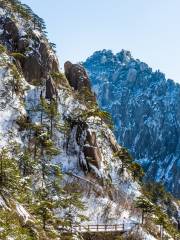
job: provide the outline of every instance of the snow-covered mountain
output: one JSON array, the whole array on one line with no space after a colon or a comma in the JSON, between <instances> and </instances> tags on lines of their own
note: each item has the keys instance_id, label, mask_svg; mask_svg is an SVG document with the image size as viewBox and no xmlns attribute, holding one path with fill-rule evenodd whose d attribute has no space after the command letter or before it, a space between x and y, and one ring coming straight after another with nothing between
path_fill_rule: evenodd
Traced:
<instances>
[{"instance_id":1,"label":"snow-covered mountain","mask_svg":"<svg viewBox=\"0 0 180 240\"><path fill-rule=\"evenodd\" d=\"M98 102L102 108L108 111L112 116L115 126L115 134L119 143L128 148L133 157L143 166L146 172L146 179L152 181L163 182L168 191L172 192L176 197L180 197L180 85L172 80L166 79L164 74L159 71L153 72L151 68L145 63L133 58L129 51L123 50L115 55L109 50L105 50L96 52L83 63L88 72L91 80L92 86L97 96Z\"/></svg>"},{"instance_id":2,"label":"snow-covered mountain","mask_svg":"<svg viewBox=\"0 0 180 240\"><path fill-rule=\"evenodd\" d=\"M177 201L163 191L161 197L153 199L154 193L150 193L140 180L142 176L142 168L134 163L125 149L118 144L109 126L111 122L109 115L98 107L95 96L91 90L89 77L82 65L65 62L65 75L60 72L58 60L53 49L54 45L46 37L44 21L32 12L30 8L16 0L0 1L0 239L65 239L64 232L69 231L68 239L82 239L81 233L72 234L70 227L79 224L111 224L124 223L131 226L128 235L136 234L140 239L154 240L159 238L159 224L164 226L164 235L171 239L178 234L177 230L179 213L179 206ZM149 227L141 223L142 215Z\"/></svg>"}]
</instances>

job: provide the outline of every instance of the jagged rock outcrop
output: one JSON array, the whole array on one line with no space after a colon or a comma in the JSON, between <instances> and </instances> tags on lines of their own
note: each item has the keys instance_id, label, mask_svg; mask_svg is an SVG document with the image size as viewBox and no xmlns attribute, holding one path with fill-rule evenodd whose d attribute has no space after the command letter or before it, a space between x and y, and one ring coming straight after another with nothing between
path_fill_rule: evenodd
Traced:
<instances>
[{"instance_id":1,"label":"jagged rock outcrop","mask_svg":"<svg viewBox=\"0 0 180 240\"><path fill-rule=\"evenodd\" d=\"M8 50L12 53L23 54L19 59L20 65L21 63L22 70L26 79L30 83L37 84L41 84L44 80L48 74L59 71L58 61L54 53L47 40L43 35L39 34L36 28L32 29L32 27L27 25L22 31L21 23L18 23L16 18L13 19L8 17L3 13L0 17L0 28L3 29L0 36L0 42L6 46ZM28 37L31 36L31 38Z\"/></svg>"},{"instance_id":2,"label":"jagged rock outcrop","mask_svg":"<svg viewBox=\"0 0 180 240\"><path fill-rule=\"evenodd\" d=\"M115 55L110 51L105 50L96 52L84 63L90 77L92 86L97 96L98 101L102 108L111 113L115 126L115 133L119 143L128 148L133 156L144 168L146 172L146 180L163 182L167 189L177 197L180 197L180 170L179 172L180 161L180 85L170 80L166 80L165 76L159 71L153 72L151 68L146 64L133 58L129 52L123 50L119 53Z\"/></svg>"},{"instance_id":3,"label":"jagged rock outcrop","mask_svg":"<svg viewBox=\"0 0 180 240\"><path fill-rule=\"evenodd\" d=\"M13 42L15 48L16 43L18 40L20 36L19 35L18 27L17 27L15 22L11 19L8 17L4 18L6 19L2 19L0 20L1 24L3 24L5 39L8 39L10 41L12 38Z\"/></svg>"},{"instance_id":4,"label":"jagged rock outcrop","mask_svg":"<svg viewBox=\"0 0 180 240\"><path fill-rule=\"evenodd\" d=\"M72 64L71 62L67 61L64 65L65 73L66 77L69 82L70 86L74 88L74 89L79 91L84 88L87 88L89 90L91 89L90 85L90 81L86 72L84 68L79 64Z\"/></svg>"},{"instance_id":5,"label":"jagged rock outcrop","mask_svg":"<svg viewBox=\"0 0 180 240\"><path fill-rule=\"evenodd\" d=\"M68 152L77 154L79 159L79 164L82 169L85 173L92 172L94 172L94 167L98 169L99 171L101 164L102 158L100 148L97 143L97 139L96 132L91 130L86 122L79 121L75 121L71 123L71 131L73 134L69 136L68 144L67 146ZM79 148L79 151L77 151L77 144Z\"/></svg>"}]
</instances>

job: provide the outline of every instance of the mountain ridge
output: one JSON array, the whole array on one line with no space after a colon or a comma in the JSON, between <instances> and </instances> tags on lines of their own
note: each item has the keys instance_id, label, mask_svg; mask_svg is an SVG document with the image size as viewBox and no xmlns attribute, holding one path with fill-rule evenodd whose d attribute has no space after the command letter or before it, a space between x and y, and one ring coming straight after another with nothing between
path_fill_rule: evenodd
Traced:
<instances>
[{"instance_id":1,"label":"mountain ridge","mask_svg":"<svg viewBox=\"0 0 180 240\"><path fill-rule=\"evenodd\" d=\"M110 50L96 51L92 56L88 58L84 65L90 76L92 86L97 96L100 106L111 113L115 123L116 131L115 133L119 143L128 148L137 161L143 165L147 173L147 179L164 182L168 190L179 197L179 184L178 180L180 176L177 171L179 162L179 146L178 141L180 121L178 112L180 89L180 85L169 79L166 79L164 74L159 71L153 72L151 68L145 63L132 58L130 52L123 50L115 55ZM158 164L163 165L163 159L168 156L164 165L165 173L159 172L164 170ZM171 160L173 153L176 159ZM173 177L173 172L170 168L175 170ZM158 153L160 159L158 163ZM154 164L149 164L154 161Z\"/></svg>"}]
</instances>

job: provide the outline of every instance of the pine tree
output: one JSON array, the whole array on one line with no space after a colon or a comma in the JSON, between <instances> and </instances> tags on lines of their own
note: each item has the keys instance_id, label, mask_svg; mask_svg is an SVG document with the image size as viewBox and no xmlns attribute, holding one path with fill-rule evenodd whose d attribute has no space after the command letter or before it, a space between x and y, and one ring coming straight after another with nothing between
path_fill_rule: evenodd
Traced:
<instances>
[{"instance_id":1,"label":"pine tree","mask_svg":"<svg viewBox=\"0 0 180 240\"><path fill-rule=\"evenodd\" d=\"M130 165L130 171L131 169L134 180L138 179L139 180L141 181L144 176L144 172L142 168L138 163L134 162Z\"/></svg>"},{"instance_id":2,"label":"pine tree","mask_svg":"<svg viewBox=\"0 0 180 240\"><path fill-rule=\"evenodd\" d=\"M132 159L132 158L128 152L127 149L123 148L120 149L120 150L114 153L114 157L116 157L120 159L122 164L121 165L121 170L122 174L124 172L124 168L129 168L131 165L133 160Z\"/></svg>"},{"instance_id":3,"label":"pine tree","mask_svg":"<svg viewBox=\"0 0 180 240\"><path fill-rule=\"evenodd\" d=\"M166 214L159 209L159 206L156 210L156 214L157 218L156 217L155 223L158 225L160 225L160 234L162 240L163 238L163 229L166 228L167 224L168 224L167 219L168 218Z\"/></svg>"},{"instance_id":4,"label":"pine tree","mask_svg":"<svg viewBox=\"0 0 180 240\"><path fill-rule=\"evenodd\" d=\"M135 207L141 209L142 213L142 224L144 224L144 220L145 214L152 213L154 212L154 207L152 203L147 199L143 197L138 197L135 202Z\"/></svg>"},{"instance_id":5,"label":"pine tree","mask_svg":"<svg viewBox=\"0 0 180 240\"><path fill-rule=\"evenodd\" d=\"M53 205L51 199L49 198L49 194L45 187L41 189L38 189L37 193L36 194L35 210L35 214L37 214L42 223L42 226L44 230L48 230L46 229L48 222L49 224L51 220L52 222L53 216Z\"/></svg>"},{"instance_id":6,"label":"pine tree","mask_svg":"<svg viewBox=\"0 0 180 240\"><path fill-rule=\"evenodd\" d=\"M152 182L146 182L148 183L144 183L143 188L144 193L152 202L156 204L158 203L163 204L163 203L167 204L171 204L171 201L173 201L173 197L170 193L166 192L166 191L162 183Z\"/></svg>"},{"instance_id":7,"label":"pine tree","mask_svg":"<svg viewBox=\"0 0 180 240\"><path fill-rule=\"evenodd\" d=\"M50 104L48 101L47 102L45 98L41 96L41 103L42 113L40 114L43 114L43 111L50 119L50 136L52 139L53 135L53 126L54 126L58 125L59 119L59 117L57 101L53 99L50 100ZM41 125L42 123L42 118L41 120Z\"/></svg>"},{"instance_id":8,"label":"pine tree","mask_svg":"<svg viewBox=\"0 0 180 240\"><path fill-rule=\"evenodd\" d=\"M19 167L22 173L22 176L25 177L33 174L34 172L34 170L36 163L32 158L30 153L28 149L26 147L23 152L20 154L19 159Z\"/></svg>"},{"instance_id":9,"label":"pine tree","mask_svg":"<svg viewBox=\"0 0 180 240\"><path fill-rule=\"evenodd\" d=\"M24 239L29 240L33 240L37 239L33 235L30 229L26 228L27 227L22 227L21 222L18 217L15 211L13 210L4 209L0 209L0 229L1 227L0 235L0 239L13 239L24 240Z\"/></svg>"},{"instance_id":10,"label":"pine tree","mask_svg":"<svg viewBox=\"0 0 180 240\"><path fill-rule=\"evenodd\" d=\"M66 209L66 212L64 224L66 226L72 227L72 225L78 225L82 223L83 221L87 221L88 219L87 217L78 213L80 209L80 211L81 211L85 210L85 206L81 199L82 198L79 185L75 183L68 183L70 184L66 184L64 188L64 192L66 197L62 203L62 207Z\"/></svg>"},{"instance_id":11,"label":"pine tree","mask_svg":"<svg viewBox=\"0 0 180 240\"><path fill-rule=\"evenodd\" d=\"M4 147L0 152L0 188L1 192L3 189L9 189L12 193L16 192L16 191L19 187L20 176L20 172L18 166L17 160L14 158L13 157L11 158L8 153L8 149Z\"/></svg>"}]
</instances>

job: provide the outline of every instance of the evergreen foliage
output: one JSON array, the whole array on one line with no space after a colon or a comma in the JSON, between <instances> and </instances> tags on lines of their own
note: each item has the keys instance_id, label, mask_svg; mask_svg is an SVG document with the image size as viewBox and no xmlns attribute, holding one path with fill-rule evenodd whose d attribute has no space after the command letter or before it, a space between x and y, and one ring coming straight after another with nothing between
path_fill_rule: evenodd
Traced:
<instances>
[{"instance_id":1,"label":"evergreen foliage","mask_svg":"<svg viewBox=\"0 0 180 240\"><path fill-rule=\"evenodd\" d=\"M126 148L121 148L120 150L114 153L114 157L116 157L120 159L122 163L121 165L121 169L122 173L124 172L124 168L129 168L129 167L132 163L133 159L132 161L132 158Z\"/></svg>"},{"instance_id":2,"label":"evergreen foliage","mask_svg":"<svg viewBox=\"0 0 180 240\"><path fill-rule=\"evenodd\" d=\"M89 88L84 86L85 87L83 87L80 89L79 89L77 94L78 100L87 106L87 108L94 109L92 108L97 108L98 106L96 102L96 100L95 96Z\"/></svg>"},{"instance_id":3,"label":"evergreen foliage","mask_svg":"<svg viewBox=\"0 0 180 240\"><path fill-rule=\"evenodd\" d=\"M53 126L57 127L58 126L59 118L58 108L57 101L55 99L51 99L49 103L45 98L41 96L40 102L42 111L42 115L44 111L44 113L50 118L50 136L52 139L53 133ZM42 118L41 121L42 123Z\"/></svg>"},{"instance_id":4,"label":"evergreen foliage","mask_svg":"<svg viewBox=\"0 0 180 240\"><path fill-rule=\"evenodd\" d=\"M22 225L15 211L5 210L6 209L2 210L0 208L0 225L1 229L0 234L0 239L10 239L10 236L12 239L23 240L32 240L37 239L32 232L28 228L24 227L22 227Z\"/></svg>"},{"instance_id":5,"label":"evergreen foliage","mask_svg":"<svg viewBox=\"0 0 180 240\"><path fill-rule=\"evenodd\" d=\"M150 182L148 182L143 184L143 192L146 197L153 203L155 207L154 206L155 212L154 210L155 217L153 217L155 224L160 225L160 232L161 238L163 235L163 229L165 229L170 235L178 237L178 232L176 228L169 219L174 217L172 213L177 211L176 206L172 203L177 201L172 195L165 190L164 186L160 183Z\"/></svg>"},{"instance_id":6,"label":"evergreen foliage","mask_svg":"<svg viewBox=\"0 0 180 240\"><path fill-rule=\"evenodd\" d=\"M46 36L46 26L44 20L35 14L33 12L31 8L25 4L23 4L18 0L1 0L0 2L0 6L8 10L10 14L11 11L15 13L15 12L19 14L22 18L33 23L34 27L34 29L37 29L44 33Z\"/></svg>"},{"instance_id":7,"label":"evergreen foliage","mask_svg":"<svg viewBox=\"0 0 180 240\"><path fill-rule=\"evenodd\" d=\"M0 54L5 53L3 52L7 52L6 51L5 45L4 47L1 43L0 46Z\"/></svg>"},{"instance_id":8,"label":"evergreen foliage","mask_svg":"<svg viewBox=\"0 0 180 240\"><path fill-rule=\"evenodd\" d=\"M123 173L125 168L129 169L131 172L134 180L137 180L142 181L143 175L144 177L144 172L142 168L138 163L134 162L131 156L126 148L121 148L121 149L114 153L114 157L119 158L121 161L121 168L119 174Z\"/></svg>"},{"instance_id":9,"label":"evergreen foliage","mask_svg":"<svg viewBox=\"0 0 180 240\"><path fill-rule=\"evenodd\" d=\"M149 213L153 213L154 211L154 207L152 203L147 199L143 197L138 197L135 203L135 207L139 208L140 210L141 208L142 214L142 224L144 224L144 219L145 215Z\"/></svg>"},{"instance_id":10,"label":"evergreen foliage","mask_svg":"<svg viewBox=\"0 0 180 240\"><path fill-rule=\"evenodd\" d=\"M21 80L21 74L20 76L18 69L17 71L17 67L13 64L8 64L11 70L10 71L10 72L12 76L12 77L9 81L10 86L11 84L12 92L12 97L15 92L18 95L22 95L24 92L24 87Z\"/></svg>"},{"instance_id":11,"label":"evergreen foliage","mask_svg":"<svg viewBox=\"0 0 180 240\"><path fill-rule=\"evenodd\" d=\"M12 159L8 154L8 149L6 148L2 148L2 149L0 152L0 191L2 191L4 189L9 189L13 194L20 186L19 187L20 180L20 173L18 167L18 165L16 159L12 157Z\"/></svg>"},{"instance_id":12,"label":"evergreen foliage","mask_svg":"<svg viewBox=\"0 0 180 240\"><path fill-rule=\"evenodd\" d=\"M0 164L1 168L0 177L0 190L7 189L14 199L20 203L22 203L36 220L36 226L44 231L48 237L47 239L56 239L60 237L61 231L59 230L60 226L69 227L76 221L75 214L81 223L86 218L78 213L78 209L82 210L85 206L82 202L80 193L74 192L76 190L69 192L68 188L63 188L61 185L61 181L63 176L61 172L60 165L52 163L52 158L59 154L59 149L53 144L53 130L66 132L70 128L66 123L63 127L59 122L59 116L57 108L57 104L56 100L48 101L43 97L39 100L41 101L39 110L43 113L42 122L38 124L32 123L29 117L25 115L20 116L17 121L21 131L26 135L27 147L20 147L15 142L9 141L9 149L3 149L0 156ZM65 215L61 217L56 213L63 211ZM26 239L31 239L30 233ZM5 223L5 218L1 220ZM36 237L31 238L36 240ZM13 140L13 134L11 138Z\"/></svg>"},{"instance_id":13,"label":"evergreen foliage","mask_svg":"<svg viewBox=\"0 0 180 240\"><path fill-rule=\"evenodd\" d=\"M165 190L165 189L162 183L152 182L146 182L148 183L144 183L143 187L143 191L146 196L154 203L156 204L159 203L163 203L168 204L173 200L173 196Z\"/></svg>"},{"instance_id":14,"label":"evergreen foliage","mask_svg":"<svg viewBox=\"0 0 180 240\"><path fill-rule=\"evenodd\" d=\"M89 107L89 108L80 115L80 119L85 122L89 117L96 117L100 118L101 122L102 125L103 123L103 122L111 129L113 129L113 124L111 116L108 112L104 111L99 109L97 105L93 101L91 102L89 100L89 103L91 103Z\"/></svg>"},{"instance_id":15,"label":"evergreen foliage","mask_svg":"<svg viewBox=\"0 0 180 240\"><path fill-rule=\"evenodd\" d=\"M17 52L11 52L13 53L9 54L17 60L20 60L26 57L25 56L25 55L21 53Z\"/></svg>"},{"instance_id":16,"label":"evergreen foliage","mask_svg":"<svg viewBox=\"0 0 180 240\"><path fill-rule=\"evenodd\" d=\"M143 178L145 174L142 167L138 164L139 163L134 162L130 165L130 169L132 173L134 180L137 180L142 181Z\"/></svg>"},{"instance_id":17,"label":"evergreen foliage","mask_svg":"<svg viewBox=\"0 0 180 240\"><path fill-rule=\"evenodd\" d=\"M52 71L51 76L56 84L57 87L61 86L60 85L64 86L69 87L69 85L68 81L65 76L62 72L53 72Z\"/></svg>"}]
</instances>

